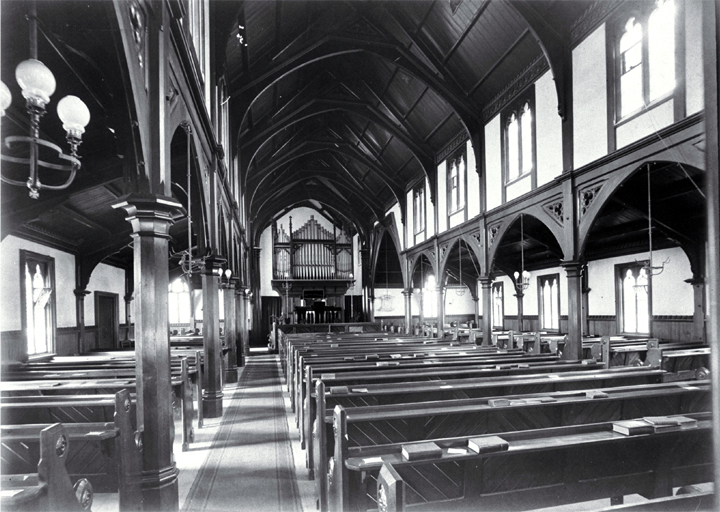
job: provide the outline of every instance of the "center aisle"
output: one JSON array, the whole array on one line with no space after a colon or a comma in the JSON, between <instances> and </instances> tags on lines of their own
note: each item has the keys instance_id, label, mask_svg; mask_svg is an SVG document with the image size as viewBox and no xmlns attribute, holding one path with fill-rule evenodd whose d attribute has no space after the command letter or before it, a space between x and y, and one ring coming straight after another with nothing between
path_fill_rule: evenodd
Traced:
<instances>
[{"instance_id":1,"label":"center aisle","mask_svg":"<svg viewBox=\"0 0 720 512\"><path fill-rule=\"evenodd\" d=\"M240 381L236 387L227 386L224 393L232 395L225 410L206 460L199 470L182 505L182 511L213 511L302 512L302 506L295 475L295 469L277 356L271 355L260 355L249 357L246 367L242 369Z\"/></svg>"}]
</instances>

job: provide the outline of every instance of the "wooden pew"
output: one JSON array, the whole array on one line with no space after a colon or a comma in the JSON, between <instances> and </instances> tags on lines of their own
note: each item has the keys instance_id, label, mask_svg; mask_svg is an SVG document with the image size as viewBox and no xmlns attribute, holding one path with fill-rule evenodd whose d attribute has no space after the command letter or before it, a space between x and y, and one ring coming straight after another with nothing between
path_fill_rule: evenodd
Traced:
<instances>
[{"instance_id":1,"label":"wooden pew","mask_svg":"<svg viewBox=\"0 0 720 512\"><path fill-rule=\"evenodd\" d=\"M307 354L300 350L295 351L293 360L290 365L291 370L290 375L289 390L291 394L291 406L294 413L298 404L293 398L297 393L302 392L302 382L304 374L304 366L310 361L318 364L325 363L375 361L397 361L396 356L400 355L400 359L415 359L421 357L430 357L443 360L451 358L479 356L487 356L493 352L477 347L463 347L442 342L428 344L387 343L380 347L373 345L359 347L350 349L340 346L331 348L332 352L314 353Z\"/></svg>"},{"instance_id":2,"label":"wooden pew","mask_svg":"<svg viewBox=\"0 0 720 512\"><path fill-rule=\"evenodd\" d=\"M711 511L715 510L714 499L714 493L710 491L685 494L677 494L673 496L648 500L640 503L615 505L601 509L595 512L696 512Z\"/></svg>"},{"instance_id":3,"label":"wooden pew","mask_svg":"<svg viewBox=\"0 0 720 512\"><path fill-rule=\"evenodd\" d=\"M445 381L404 383L397 385L382 385L366 386L367 392L330 393L325 391L325 385L319 380L316 392L316 418L312 436L307 437L307 450L312 452L311 476L320 476L327 473L325 464L329 453L332 453L332 435L333 417L331 412L335 406L354 408L372 405L385 405L402 411L410 408L413 403L444 401L450 406L461 403L463 399L497 397L509 395L539 393L545 394L562 391L592 390L600 388L656 383L661 380L663 371L651 369L623 368L597 371L571 372L567 373L529 376L495 377L476 379L459 379L449 384Z\"/></svg>"},{"instance_id":4,"label":"wooden pew","mask_svg":"<svg viewBox=\"0 0 720 512\"><path fill-rule=\"evenodd\" d=\"M58 423L44 428L37 434L40 456L35 466L37 472L28 474L9 474L4 472L1 479L2 493L0 504L3 510L20 511L79 511L90 510L93 494L92 488L83 483L79 498L65 467L69 449L68 436L62 424ZM76 487L80 491L80 484Z\"/></svg>"},{"instance_id":5,"label":"wooden pew","mask_svg":"<svg viewBox=\"0 0 720 512\"><path fill-rule=\"evenodd\" d=\"M706 382L694 385L667 383L639 386L626 386L602 389L607 395L598 406L598 399L583 392L567 391L557 393L513 395L507 396L508 405L493 406L492 401L498 398L431 402L393 406L359 407L346 409L339 406L333 411L332 429L316 430L318 443L324 441L328 450L333 449L331 465L332 481L346 480L344 461L353 448L372 450L371 446L448 437L494 434L534 428L546 428L633 418L644 416L704 412L710 409L710 385ZM328 490L320 477L327 468L318 463L317 493ZM321 461L322 450L318 449L316 460Z\"/></svg>"},{"instance_id":6,"label":"wooden pew","mask_svg":"<svg viewBox=\"0 0 720 512\"><path fill-rule=\"evenodd\" d=\"M4 397L33 395L52 396L69 393L98 395L123 389L135 390L135 369L133 364L132 369L103 369L54 370L48 367L44 370L16 371L3 377L17 377L15 381L0 381L0 389ZM187 451L194 440L194 431L192 422L194 410L190 374L187 364L187 359L183 357L178 360L179 366L173 373L171 382L177 403L178 416L182 425L182 450ZM201 387L202 377L196 379L198 401L201 400ZM198 402L198 426L202 427L202 407ZM31 374L36 380L28 380ZM196 374L201 369L197 365Z\"/></svg>"},{"instance_id":7,"label":"wooden pew","mask_svg":"<svg viewBox=\"0 0 720 512\"><path fill-rule=\"evenodd\" d=\"M142 447L140 434L135 431L135 406L128 391L124 389L112 396L73 396L66 399L58 397L35 397L31 403L26 397L3 402L3 414L7 408L13 413L11 418L3 418L2 435L2 470L4 474L25 474L38 465L42 452L42 441L38 447L40 432L47 428L50 423L34 420L46 418L54 419L61 415L68 420L111 416L112 421L83 421L63 423L65 438L72 443L64 467L72 479L87 479L96 492L118 492L119 511L142 511L141 477L142 467ZM34 423L8 424L7 419L18 421L23 412L28 413L28 419Z\"/></svg>"},{"instance_id":8,"label":"wooden pew","mask_svg":"<svg viewBox=\"0 0 720 512\"><path fill-rule=\"evenodd\" d=\"M558 358L553 355L527 355L520 352L499 353L493 352L485 352L472 355L466 351L441 353L433 352L413 351L405 354L392 354L390 358L384 357L367 361L341 361L340 358L300 360L298 366L303 369L303 373L296 378L297 382L290 391L291 395L291 402L304 405L307 395L308 385L314 379L323 374L341 375L350 372L364 371L369 373L387 369L416 371L421 371L437 369L461 369L477 365L502 365L556 362ZM300 407L292 408L296 413L296 419L299 427L302 423L301 418L304 410ZM399 359L393 356L401 355Z\"/></svg>"},{"instance_id":9,"label":"wooden pew","mask_svg":"<svg viewBox=\"0 0 720 512\"><path fill-rule=\"evenodd\" d=\"M311 365L306 366L306 376L304 380L306 388L301 417L301 448L305 449L306 440L312 436L312 425L316 418L316 398L313 392L317 379L321 378L332 395L333 388L337 389L357 387L362 388L367 385L408 383L409 382L434 382L439 380L452 381L460 379L499 377L546 373L561 373L575 371L586 371L598 368L594 361L558 361L553 356L549 361L525 362L529 359L513 359L495 360L486 364L482 362L449 368L441 366L430 367L430 365L407 369L394 367L387 369L380 367L371 371L326 373L321 367L319 372ZM313 468L312 458L312 449L306 452L307 468ZM310 471L311 480L314 474Z\"/></svg>"},{"instance_id":10,"label":"wooden pew","mask_svg":"<svg viewBox=\"0 0 720 512\"><path fill-rule=\"evenodd\" d=\"M377 484L380 488L375 494L382 499L382 510L436 510L439 505L443 511L464 510L520 510L565 504L635 493L652 498L672 495L673 487L712 480L711 413L693 415L699 420L697 428L682 431L626 436L613 432L611 423L603 423L508 433L502 436L509 444L508 450L479 455L473 452L459 453L467 442L467 438L435 440L442 449L441 457L417 461L407 461L402 458L400 445L390 445L353 453L347 461L350 483L347 495L338 497L333 510L367 510L366 491L376 482L366 476L364 483L361 476L370 473L380 474ZM430 484L425 476L428 467L445 468L446 481L441 488ZM359 489L358 494L350 494L350 490ZM439 504L438 495L445 499Z\"/></svg>"}]
</instances>

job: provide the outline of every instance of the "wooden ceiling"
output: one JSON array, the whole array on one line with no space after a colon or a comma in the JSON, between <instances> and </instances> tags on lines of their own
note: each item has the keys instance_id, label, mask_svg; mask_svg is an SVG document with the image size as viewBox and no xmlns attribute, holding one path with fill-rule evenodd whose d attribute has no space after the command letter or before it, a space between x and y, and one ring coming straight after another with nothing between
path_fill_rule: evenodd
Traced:
<instances>
[{"instance_id":1,"label":"wooden ceiling","mask_svg":"<svg viewBox=\"0 0 720 512\"><path fill-rule=\"evenodd\" d=\"M228 20L217 31L223 35L217 62L227 73L242 176L248 195L249 216L260 230L283 208L293 201L294 194L284 193L287 186L296 190L312 180L320 202L332 198L352 205L348 216L370 226L397 200L403 205L406 189L425 175L433 181L437 156L454 138L481 129L484 109L532 64L545 58L526 18L529 13L540 18L545 27L569 41L570 28L592 2L584 0L570 2L509 0L361 1L250 1L219 2L215 5L217 19ZM320 168L321 181L312 174Z\"/></svg>"},{"instance_id":2,"label":"wooden ceiling","mask_svg":"<svg viewBox=\"0 0 720 512\"><path fill-rule=\"evenodd\" d=\"M594 4L594 0L398 0L378 1L230 0L210 2L213 61L217 74L227 73L232 136L230 151L240 163L239 173L251 228L251 245L265 226L294 206L313 206L338 224L351 225L366 236L397 200L403 206L407 190L426 176L434 179L438 156L455 138L477 132L506 96L512 83L538 62L547 67L548 41L569 44L573 27ZM39 200L30 199L25 188L2 184L2 238L12 233L69 251L91 264L103 261L131 268L130 226L111 204L133 188L138 160L125 64L112 2L38 1L39 57L55 74L59 88L42 123L42 136L64 147L64 134L54 110L58 100L68 92L79 96L88 104L92 117L80 149L83 167L72 186L64 191L41 191ZM701 172L660 164L653 168L660 180L653 194L656 246L682 245L684 239L700 236L704 207ZM647 246L646 189L638 172L604 209L585 248L588 259L641 250ZM2 122L2 136L27 134L27 117L14 75L15 65L29 56L26 19L28 2L2 2L2 79L11 89L14 102ZM558 248L530 223L526 228L525 253L531 267L548 266L559 263ZM519 229L508 230L494 270L510 269L519 258ZM187 223L174 225L172 251L186 249ZM26 170L3 164L3 172L23 180ZM472 268L471 261L463 259L463 273ZM378 263L377 276L384 282L382 262ZM187 202L179 190L178 200Z\"/></svg>"}]
</instances>

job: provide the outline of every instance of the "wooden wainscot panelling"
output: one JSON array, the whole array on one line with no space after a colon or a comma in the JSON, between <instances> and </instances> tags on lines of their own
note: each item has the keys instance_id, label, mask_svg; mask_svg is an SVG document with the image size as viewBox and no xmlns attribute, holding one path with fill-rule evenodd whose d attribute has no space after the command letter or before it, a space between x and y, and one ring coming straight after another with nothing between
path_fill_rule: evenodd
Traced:
<instances>
[{"instance_id":1,"label":"wooden wainscot panelling","mask_svg":"<svg viewBox=\"0 0 720 512\"><path fill-rule=\"evenodd\" d=\"M15 331L3 331L0 335L0 360L3 367L11 363L12 363L24 360L26 357L26 351L24 347L24 338L21 330Z\"/></svg>"},{"instance_id":2,"label":"wooden wainscot panelling","mask_svg":"<svg viewBox=\"0 0 720 512\"><path fill-rule=\"evenodd\" d=\"M60 356L71 355L79 353L79 350L87 350L87 345L84 347L79 347L79 331L77 327L65 327L56 329L56 340L55 353ZM90 334L86 328L85 334L86 340Z\"/></svg>"},{"instance_id":3,"label":"wooden wainscot panelling","mask_svg":"<svg viewBox=\"0 0 720 512\"><path fill-rule=\"evenodd\" d=\"M693 341L693 316L653 316L652 336L658 338L681 342L686 342Z\"/></svg>"},{"instance_id":4,"label":"wooden wainscot panelling","mask_svg":"<svg viewBox=\"0 0 720 512\"><path fill-rule=\"evenodd\" d=\"M589 329L587 335L594 335L605 336L617 334L617 321L615 315L590 315L588 318Z\"/></svg>"}]
</instances>

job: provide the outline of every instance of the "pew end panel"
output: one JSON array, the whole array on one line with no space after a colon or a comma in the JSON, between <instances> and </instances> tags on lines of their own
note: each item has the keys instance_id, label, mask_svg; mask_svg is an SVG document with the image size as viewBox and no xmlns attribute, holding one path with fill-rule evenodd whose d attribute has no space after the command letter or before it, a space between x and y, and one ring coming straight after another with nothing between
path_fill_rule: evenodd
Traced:
<instances>
[{"instance_id":1,"label":"pew end panel","mask_svg":"<svg viewBox=\"0 0 720 512\"><path fill-rule=\"evenodd\" d=\"M61 424L57 423L43 429L39 435L39 447L40 457L37 466L37 475L2 475L2 491L9 491L2 496L2 510L68 511L89 511L92 504L93 494L92 486L85 480L79 480L74 487L65 466L70 452L70 444L69 437Z\"/></svg>"}]
</instances>

